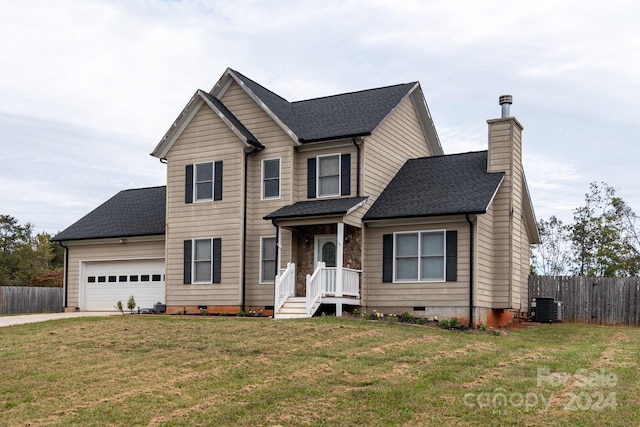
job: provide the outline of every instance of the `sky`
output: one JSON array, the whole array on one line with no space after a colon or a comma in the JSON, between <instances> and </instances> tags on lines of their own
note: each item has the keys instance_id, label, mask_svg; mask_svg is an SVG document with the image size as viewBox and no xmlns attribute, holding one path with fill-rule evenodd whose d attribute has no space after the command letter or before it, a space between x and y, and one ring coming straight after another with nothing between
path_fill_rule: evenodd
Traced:
<instances>
[{"instance_id":1,"label":"sky","mask_svg":"<svg viewBox=\"0 0 640 427\"><path fill-rule=\"evenodd\" d=\"M210 90L228 66L292 101L419 80L446 154L487 149L487 120L500 117L499 95L512 94L511 114L523 124L523 163L538 220L554 216L571 223L573 209L583 205L590 182L607 182L637 213L640 209L640 74L640 3L633 1L590 2L565 0L519 2L460 0L345 0L268 0L183 0L25 0L0 2L0 196L0 212L32 224L36 232L58 233L122 190L166 184L165 166L149 155L197 89Z\"/></svg>"}]
</instances>

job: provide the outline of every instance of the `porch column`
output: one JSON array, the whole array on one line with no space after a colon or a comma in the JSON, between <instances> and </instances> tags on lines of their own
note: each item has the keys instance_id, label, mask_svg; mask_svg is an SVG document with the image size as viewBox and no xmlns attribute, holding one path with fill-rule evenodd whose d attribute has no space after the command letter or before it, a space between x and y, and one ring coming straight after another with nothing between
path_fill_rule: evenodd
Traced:
<instances>
[{"instance_id":1,"label":"porch column","mask_svg":"<svg viewBox=\"0 0 640 427\"><path fill-rule=\"evenodd\" d=\"M344 223L340 222L337 225L337 242L336 265L336 297L343 297L342 289L343 291L343 263L344 241Z\"/></svg>"}]
</instances>

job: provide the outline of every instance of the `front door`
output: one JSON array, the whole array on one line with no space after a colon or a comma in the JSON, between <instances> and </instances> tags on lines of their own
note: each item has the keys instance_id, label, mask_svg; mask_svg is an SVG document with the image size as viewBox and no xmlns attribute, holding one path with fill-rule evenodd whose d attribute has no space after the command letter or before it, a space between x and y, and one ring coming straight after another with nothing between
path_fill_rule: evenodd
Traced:
<instances>
[{"instance_id":1,"label":"front door","mask_svg":"<svg viewBox=\"0 0 640 427\"><path fill-rule=\"evenodd\" d=\"M336 267L337 241L335 235L318 235L315 239L314 266L314 271L317 266L317 263L321 261L325 263L327 267Z\"/></svg>"}]
</instances>

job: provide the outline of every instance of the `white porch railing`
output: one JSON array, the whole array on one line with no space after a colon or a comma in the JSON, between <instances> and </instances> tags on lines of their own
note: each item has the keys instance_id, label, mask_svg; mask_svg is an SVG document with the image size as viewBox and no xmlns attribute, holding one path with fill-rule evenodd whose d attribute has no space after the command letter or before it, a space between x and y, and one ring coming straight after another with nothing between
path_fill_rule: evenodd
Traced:
<instances>
[{"instance_id":1,"label":"white porch railing","mask_svg":"<svg viewBox=\"0 0 640 427\"><path fill-rule=\"evenodd\" d=\"M306 275L306 308L307 314L310 318L320 305L323 292L323 284L325 283L327 274L325 264L324 262L318 262L317 267L312 275Z\"/></svg>"},{"instance_id":2,"label":"white porch railing","mask_svg":"<svg viewBox=\"0 0 640 427\"><path fill-rule=\"evenodd\" d=\"M288 262L287 267L284 271L280 270L280 274L275 277L275 290L274 313L277 313L282 307L288 298L295 296L295 264Z\"/></svg>"},{"instance_id":3,"label":"white porch railing","mask_svg":"<svg viewBox=\"0 0 640 427\"><path fill-rule=\"evenodd\" d=\"M347 268L343 268L342 283L342 295L358 297L360 296L359 291L360 287L359 283L360 275L361 271Z\"/></svg>"},{"instance_id":4,"label":"white porch railing","mask_svg":"<svg viewBox=\"0 0 640 427\"><path fill-rule=\"evenodd\" d=\"M334 267L324 267L324 278L322 292L322 296L350 296L359 297L359 286L360 270L357 270L345 268L342 269L342 277L341 286L337 276L338 269Z\"/></svg>"}]
</instances>

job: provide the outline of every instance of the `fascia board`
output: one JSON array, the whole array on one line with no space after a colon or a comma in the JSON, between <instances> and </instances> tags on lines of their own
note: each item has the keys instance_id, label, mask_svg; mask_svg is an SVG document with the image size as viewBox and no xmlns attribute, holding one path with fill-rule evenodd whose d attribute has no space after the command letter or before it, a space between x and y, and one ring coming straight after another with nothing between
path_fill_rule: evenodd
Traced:
<instances>
[{"instance_id":1,"label":"fascia board","mask_svg":"<svg viewBox=\"0 0 640 427\"><path fill-rule=\"evenodd\" d=\"M204 102L198 91L196 91L178 117L152 152L151 155L158 158L163 159L175 142L186 128Z\"/></svg>"}]
</instances>

